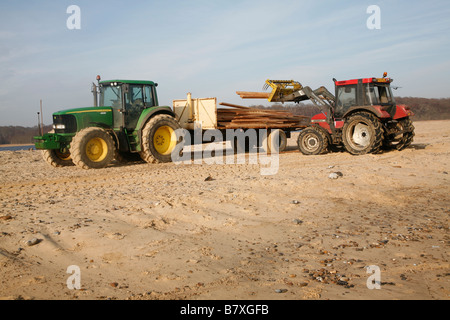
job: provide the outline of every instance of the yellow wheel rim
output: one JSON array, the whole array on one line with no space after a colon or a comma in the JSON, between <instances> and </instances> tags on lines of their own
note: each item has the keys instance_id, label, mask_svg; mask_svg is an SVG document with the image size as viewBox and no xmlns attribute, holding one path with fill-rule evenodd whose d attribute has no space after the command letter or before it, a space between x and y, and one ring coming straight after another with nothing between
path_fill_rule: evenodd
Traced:
<instances>
[{"instance_id":1,"label":"yellow wheel rim","mask_svg":"<svg viewBox=\"0 0 450 320\"><path fill-rule=\"evenodd\" d=\"M157 152L163 155L167 155L171 153L174 148L176 144L176 137L175 132L171 127L167 126L163 126L159 128L158 128L155 133L153 139L153 144Z\"/></svg>"},{"instance_id":2,"label":"yellow wheel rim","mask_svg":"<svg viewBox=\"0 0 450 320\"><path fill-rule=\"evenodd\" d=\"M70 152L63 153L58 150L55 150L55 153L58 158L64 161L66 161L71 160L71 156Z\"/></svg>"},{"instance_id":3,"label":"yellow wheel rim","mask_svg":"<svg viewBox=\"0 0 450 320\"><path fill-rule=\"evenodd\" d=\"M90 140L89 140L86 146L86 154L89 159L90 160L94 162L99 162L103 161L106 157L108 152L108 148L107 144L103 139L99 138L94 138Z\"/></svg>"}]
</instances>

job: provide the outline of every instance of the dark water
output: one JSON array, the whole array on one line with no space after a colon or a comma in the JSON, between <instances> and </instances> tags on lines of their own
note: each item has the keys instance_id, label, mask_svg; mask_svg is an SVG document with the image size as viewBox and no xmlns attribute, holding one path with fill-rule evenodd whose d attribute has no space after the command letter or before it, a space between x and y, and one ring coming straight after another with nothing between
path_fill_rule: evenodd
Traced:
<instances>
[{"instance_id":1,"label":"dark water","mask_svg":"<svg viewBox=\"0 0 450 320\"><path fill-rule=\"evenodd\" d=\"M12 151L29 150L31 147L31 149L36 150L35 145L25 145L23 146L16 146L4 147L0 147L0 151Z\"/></svg>"}]
</instances>

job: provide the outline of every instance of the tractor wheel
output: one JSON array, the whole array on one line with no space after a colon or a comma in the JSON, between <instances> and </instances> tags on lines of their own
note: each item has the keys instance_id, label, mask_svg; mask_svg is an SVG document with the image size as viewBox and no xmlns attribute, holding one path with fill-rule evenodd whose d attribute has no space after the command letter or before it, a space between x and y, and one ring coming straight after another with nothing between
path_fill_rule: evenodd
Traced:
<instances>
[{"instance_id":1,"label":"tractor wheel","mask_svg":"<svg viewBox=\"0 0 450 320\"><path fill-rule=\"evenodd\" d=\"M73 166L74 164L72 160L70 152L68 152L62 153L62 152L58 150L54 150L48 149L50 150L43 150L42 153L43 159L48 163L54 167L58 167Z\"/></svg>"},{"instance_id":2,"label":"tractor wheel","mask_svg":"<svg viewBox=\"0 0 450 320\"><path fill-rule=\"evenodd\" d=\"M398 130L399 134L393 134L388 136L383 142L383 146L385 149L392 150L392 149L401 151L409 146L412 142L415 135L414 131L415 129L409 117L399 120L396 125Z\"/></svg>"},{"instance_id":3,"label":"tractor wheel","mask_svg":"<svg viewBox=\"0 0 450 320\"><path fill-rule=\"evenodd\" d=\"M379 151L382 145L383 139L383 128L379 119L374 114L363 112L359 112L350 116L345 122L343 129L342 139L345 147L348 152L354 155L361 155L369 153L375 153Z\"/></svg>"},{"instance_id":4,"label":"tractor wheel","mask_svg":"<svg viewBox=\"0 0 450 320\"><path fill-rule=\"evenodd\" d=\"M48 149L42 151L42 155L44 160L48 163L54 167L58 167L73 166L74 164L72 160L70 152L67 150L56 150ZM54 133L54 130L52 130L48 133Z\"/></svg>"},{"instance_id":5,"label":"tractor wheel","mask_svg":"<svg viewBox=\"0 0 450 320\"><path fill-rule=\"evenodd\" d=\"M270 131L263 140L263 145L264 151L265 149L267 153L271 153L274 151L279 153L285 151L285 150L287 146L287 138L286 134L283 130L277 129Z\"/></svg>"},{"instance_id":6,"label":"tractor wheel","mask_svg":"<svg viewBox=\"0 0 450 320\"><path fill-rule=\"evenodd\" d=\"M71 151L73 162L78 166L84 169L99 168L103 168L109 165L114 158L115 152L115 144L113 138L108 132L101 128L95 127L90 127L82 130L76 134L71 143Z\"/></svg>"},{"instance_id":7,"label":"tractor wheel","mask_svg":"<svg viewBox=\"0 0 450 320\"><path fill-rule=\"evenodd\" d=\"M141 158L148 163L162 163L171 162L172 160L171 154L178 142L176 136L175 130L179 129L180 125L175 118L169 115L161 114L163 115L157 115L148 121L142 132L142 150L140 153Z\"/></svg>"},{"instance_id":8,"label":"tractor wheel","mask_svg":"<svg viewBox=\"0 0 450 320\"><path fill-rule=\"evenodd\" d=\"M300 132L297 142L299 150L305 155L319 155L327 151L328 145L328 138L324 130L320 128L315 126L310 127L306 128Z\"/></svg>"}]
</instances>

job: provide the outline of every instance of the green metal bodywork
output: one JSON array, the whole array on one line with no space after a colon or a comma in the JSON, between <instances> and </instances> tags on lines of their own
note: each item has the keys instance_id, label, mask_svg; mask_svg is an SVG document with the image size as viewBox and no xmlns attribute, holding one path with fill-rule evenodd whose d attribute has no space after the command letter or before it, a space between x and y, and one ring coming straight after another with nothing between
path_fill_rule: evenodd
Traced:
<instances>
[{"instance_id":1,"label":"green metal bodywork","mask_svg":"<svg viewBox=\"0 0 450 320\"><path fill-rule=\"evenodd\" d=\"M47 133L42 136L38 136L34 137L36 150L37 149L51 149L60 150L64 148L68 148L70 146L70 142L71 142L74 135L72 134L63 134Z\"/></svg>"},{"instance_id":2,"label":"green metal bodywork","mask_svg":"<svg viewBox=\"0 0 450 320\"><path fill-rule=\"evenodd\" d=\"M111 107L89 107L85 108L79 108L66 110L57 112L53 114L53 117L60 115L72 115L75 117L78 129L77 131L87 127L91 127L97 124L101 124L101 126L109 127L113 127L113 111Z\"/></svg>"},{"instance_id":3,"label":"green metal bodywork","mask_svg":"<svg viewBox=\"0 0 450 320\"><path fill-rule=\"evenodd\" d=\"M143 127L151 117L157 114L168 114L173 115L171 108L167 106L158 106L158 101L155 89L153 98L156 106L148 107L143 109L137 121L137 124L134 130L127 129L120 126L115 125L114 117L122 117L122 114L110 106L105 106L81 108L70 109L56 112L53 115L54 129L57 122L58 117L66 116L71 116L75 119L76 127L71 132L57 133L48 133L41 136L34 137L36 149L49 149L66 150L70 149L70 144L76 133L85 128L92 127L100 127L109 130L117 138L121 151L138 152L142 149L140 144L141 134ZM119 80L100 81L99 84L108 84L112 83L146 85L154 88L158 85L151 81ZM118 137L126 137L121 139Z\"/></svg>"}]
</instances>

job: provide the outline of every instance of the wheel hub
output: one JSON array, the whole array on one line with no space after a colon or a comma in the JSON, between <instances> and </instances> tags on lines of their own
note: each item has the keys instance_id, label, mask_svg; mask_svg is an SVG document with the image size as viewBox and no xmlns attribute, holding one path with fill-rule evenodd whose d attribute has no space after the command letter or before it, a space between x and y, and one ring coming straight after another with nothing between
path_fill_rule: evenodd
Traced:
<instances>
[{"instance_id":1,"label":"wheel hub","mask_svg":"<svg viewBox=\"0 0 450 320\"><path fill-rule=\"evenodd\" d=\"M369 128L366 124L358 123L354 128L353 136L352 137L354 142L359 145L363 147L367 147L370 143L371 138L370 135Z\"/></svg>"},{"instance_id":2,"label":"wheel hub","mask_svg":"<svg viewBox=\"0 0 450 320\"><path fill-rule=\"evenodd\" d=\"M169 154L172 152L174 145L175 147L174 131L171 127L167 126L163 126L159 128L158 128L155 133L153 139L153 143L155 148L157 152L164 155Z\"/></svg>"},{"instance_id":3,"label":"wheel hub","mask_svg":"<svg viewBox=\"0 0 450 320\"><path fill-rule=\"evenodd\" d=\"M97 162L104 160L107 154L108 148L106 143L103 139L99 138L94 138L90 140L89 141L86 146L86 154L88 158L92 161Z\"/></svg>"},{"instance_id":4,"label":"wheel hub","mask_svg":"<svg viewBox=\"0 0 450 320\"><path fill-rule=\"evenodd\" d=\"M316 138L311 137L307 140L307 144L309 148L313 148L316 147L318 142Z\"/></svg>"},{"instance_id":5,"label":"wheel hub","mask_svg":"<svg viewBox=\"0 0 450 320\"><path fill-rule=\"evenodd\" d=\"M319 146L320 144L317 137L314 135L310 134L306 136L304 140L304 146L307 150L311 151L315 151Z\"/></svg>"}]
</instances>

